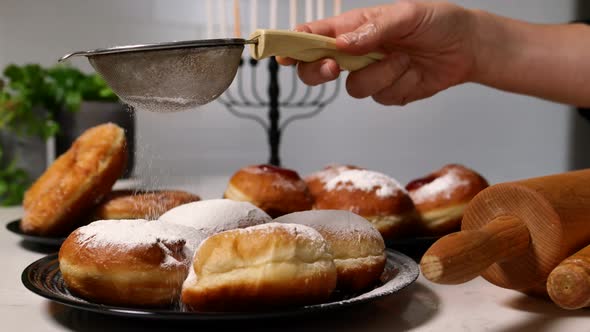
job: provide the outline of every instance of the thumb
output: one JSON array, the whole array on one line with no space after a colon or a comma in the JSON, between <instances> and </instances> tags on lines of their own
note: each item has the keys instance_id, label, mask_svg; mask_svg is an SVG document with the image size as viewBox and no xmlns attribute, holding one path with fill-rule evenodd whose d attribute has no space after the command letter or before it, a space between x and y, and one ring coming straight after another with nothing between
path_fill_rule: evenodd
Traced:
<instances>
[{"instance_id":1,"label":"thumb","mask_svg":"<svg viewBox=\"0 0 590 332\"><path fill-rule=\"evenodd\" d=\"M408 35L415 31L423 20L427 12L426 7L419 3L407 1L402 1L390 6L375 8L371 8L366 14L367 19L365 23L353 31L338 35L336 38L336 45L338 49L348 53L360 55L371 52L383 50L387 45Z\"/></svg>"}]
</instances>

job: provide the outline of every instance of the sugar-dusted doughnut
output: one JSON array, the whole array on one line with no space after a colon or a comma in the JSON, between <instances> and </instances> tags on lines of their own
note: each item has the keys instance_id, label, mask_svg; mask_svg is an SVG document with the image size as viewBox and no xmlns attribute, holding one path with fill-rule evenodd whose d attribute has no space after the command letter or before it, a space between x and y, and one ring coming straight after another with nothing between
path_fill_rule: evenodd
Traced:
<instances>
[{"instance_id":1,"label":"sugar-dusted doughnut","mask_svg":"<svg viewBox=\"0 0 590 332\"><path fill-rule=\"evenodd\" d=\"M172 190L139 191L131 190L115 190L108 194L95 210L94 215L94 220L123 219L144 219L153 220L159 218L162 214L175 207L188 203L200 200L200 197L194 194L183 191Z\"/></svg>"},{"instance_id":2,"label":"sugar-dusted doughnut","mask_svg":"<svg viewBox=\"0 0 590 332\"><path fill-rule=\"evenodd\" d=\"M384 240L378 230L366 219L349 211L333 210L314 210L293 213L277 218L273 222L300 224L314 228L325 238L331 248L338 275L338 289L349 292L361 291L375 284L383 273L386 261Z\"/></svg>"},{"instance_id":3,"label":"sugar-dusted doughnut","mask_svg":"<svg viewBox=\"0 0 590 332\"><path fill-rule=\"evenodd\" d=\"M449 164L421 178L412 181L407 184L406 188L419 214L419 232L423 235L442 235L459 230L464 209L474 196L488 186L488 182L479 174L473 170L459 164Z\"/></svg>"},{"instance_id":4,"label":"sugar-dusted doughnut","mask_svg":"<svg viewBox=\"0 0 590 332\"><path fill-rule=\"evenodd\" d=\"M320 170L310 174L304 178L311 196L315 200L319 196L323 194L325 184L333 178L338 175L342 172L347 170L356 169L360 169L362 168L352 165L331 164L326 166Z\"/></svg>"},{"instance_id":5,"label":"sugar-dusted doughnut","mask_svg":"<svg viewBox=\"0 0 590 332\"><path fill-rule=\"evenodd\" d=\"M282 215L293 212L307 210L311 209L313 202L305 183L295 171L288 169L270 165L255 165L241 168L231 177L227 188L223 197L234 200L250 202L264 210L273 218Z\"/></svg>"},{"instance_id":6,"label":"sugar-dusted doughnut","mask_svg":"<svg viewBox=\"0 0 590 332\"><path fill-rule=\"evenodd\" d=\"M369 220L379 231L386 240L391 238L402 237L412 230L415 213L414 207L405 189L394 179L384 174L374 171L359 169L344 170L338 175L329 180L324 186L324 192L316 198L314 209L327 210L347 210L357 214Z\"/></svg>"},{"instance_id":7,"label":"sugar-dusted doughnut","mask_svg":"<svg viewBox=\"0 0 590 332\"><path fill-rule=\"evenodd\" d=\"M219 233L208 238L201 244L194 257L194 277L189 277L183 286L182 301L188 308L200 311L248 311L265 310L288 306L312 304L327 300L335 288L337 280L336 268L329 247L323 237L312 228L304 225L270 223L242 229L237 229Z\"/></svg>"},{"instance_id":8,"label":"sugar-dusted doughnut","mask_svg":"<svg viewBox=\"0 0 590 332\"><path fill-rule=\"evenodd\" d=\"M177 302L182 283L186 279L193 254L196 247L205 237L192 228L158 221L134 220L102 220L79 228L70 234L61 247L59 253L59 267L66 285L71 292L89 301L108 305L150 307L166 306Z\"/></svg>"},{"instance_id":9,"label":"sugar-dusted doughnut","mask_svg":"<svg viewBox=\"0 0 590 332\"><path fill-rule=\"evenodd\" d=\"M224 231L239 228L243 228L271 222L272 218L261 209L248 202L240 202L227 199L212 199L184 204L170 210L162 215L159 220L191 227L208 236Z\"/></svg>"}]
</instances>

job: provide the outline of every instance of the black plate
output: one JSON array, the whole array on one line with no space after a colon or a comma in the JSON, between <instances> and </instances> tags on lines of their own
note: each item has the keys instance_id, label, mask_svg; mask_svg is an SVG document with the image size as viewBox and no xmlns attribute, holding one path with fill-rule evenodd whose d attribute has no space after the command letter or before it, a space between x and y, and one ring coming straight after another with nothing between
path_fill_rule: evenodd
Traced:
<instances>
[{"instance_id":1,"label":"black plate","mask_svg":"<svg viewBox=\"0 0 590 332\"><path fill-rule=\"evenodd\" d=\"M435 242L443 236L427 236L423 237L403 238L385 241L387 247L405 254L409 256L418 261L420 260L423 255L430 247Z\"/></svg>"},{"instance_id":2,"label":"black plate","mask_svg":"<svg viewBox=\"0 0 590 332\"><path fill-rule=\"evenodd\" d=\"M157 318L179 320L220 320L257 319L288 316L336 309L351 305L365 303L395 293L414 282L419 274L418 265L410 258L400 253L388 249L386 268L380 284L372 290L359 295L326 303L266 312L191 312L183 310L178 304L170 308L160 309L145 309L118 307L98 304L86 301L71 294L67 288L60 272L57 255L50 255L36 261L30 265L23 271L21 279L26 288L41 296L65 305L79 309L120 316L148 318Z\"/></svg>"},{"instance_id":3,"label":"black plate","mask_svg":"<svg viewBox=\"0 0 590 332\"><path fill-rule=\"evenodd\" d=\"M43 245L50 246L60 246L65 241L66 237L50 237L31 235L23 233L20 228L20 224L21 220L15 220L10 222L6 225L6 229L13 233L18 235L22 237L26 241Z\"/></svg>"},{"instance_id":4,"label":"black plate","mask_svg":"<svg viewBox=\"0 0 590 332\"><path fill-rule=\"evenodd\" d=\"M419 246L431 244L435 242L443 236L424 236L424 237L402 238L388 241L388 244L402 246Z\"/></svg>"}]
</instances>

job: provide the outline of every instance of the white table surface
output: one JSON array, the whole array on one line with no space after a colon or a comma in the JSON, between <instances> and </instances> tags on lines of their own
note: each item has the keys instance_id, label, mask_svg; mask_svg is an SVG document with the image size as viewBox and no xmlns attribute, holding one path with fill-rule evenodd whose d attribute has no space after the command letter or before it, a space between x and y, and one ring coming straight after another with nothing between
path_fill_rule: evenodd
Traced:
<instances>
[{"instance_id":1,"label":"white table surface","mask_svg":"<svg viewBox=\"0 0 590 332\"><path fill-rule=\"evenodd\" d=\"M318 315L260 321L226 322L179 322L143 320L102 315L74 309L49 301L30 292L20 282L21 273L27 265L53 251L28 245L17 236L6 230L5 224L22 216L22 208L12 208L0 208L0 250L2 259L0 285L0 331L179 331L264 330L299 331L402 331L410 330L421 331L515 331L525 332L564 331L590 331L590 310L565 311L546 301L528 297L517 292L496 287L479 278L459 286L444 286L433 284L421 277L416 282L400 292L375 302L351 307L346 309ZM201 194L205 198L215 197L219 188L207 185L211 193Z\"/></svg>"}]
</instances>

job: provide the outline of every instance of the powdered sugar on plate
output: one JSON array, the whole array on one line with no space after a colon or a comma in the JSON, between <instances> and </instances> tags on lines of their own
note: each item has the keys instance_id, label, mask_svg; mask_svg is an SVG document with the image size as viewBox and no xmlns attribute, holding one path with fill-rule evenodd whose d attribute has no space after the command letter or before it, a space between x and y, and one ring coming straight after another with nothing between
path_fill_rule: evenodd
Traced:
<instances>
[{"instance_id":1,"label":"powdered sugar on plate","mask_svg":"<svg viewBox=\"0 0 590 332\"><path fill-rule=\"evenodd\" d=\"M429 183L428 183L409 193L413 201L418 204L442 198L445 199L450 199L452 193L458 188L469 185L469 181L460 178L456 170L450 169L448 172Z\"/></svg>"},{"instance_id":2,"label":"powdered sugar on plate","mask_svg":"<svg viewBox=\"0 0 590 332\"><path fill-rule=\"evenodd\" d=\"M375 190L377 196L383 198L394 196L400 192L405 192L405 189L394 179L384 174L378 172L366 170L354 170L347 170L334 177L325 184L324 188L329 191L336 190L350 190L348 191L359 190L369 192Z\"/></svg>"},{"instance_id":3,"label":"powdered sugar on plate","mask_svg":"<svg viewBox=\"0 0 590 332\"><path fill-rule=\"evenodd\" d=\"M388 249L386 252L387 259L385 269L381 277L382 285L368 292L352 298L338 302L336 303L343 305L353 303L363 302L388 295L398 291L414 282L419 277L419 267L414 261L406 256L390 250ZM329 303L327 304L322 304L319 306L333 304L335 303Z\"/></svg>"}]
</instances>

